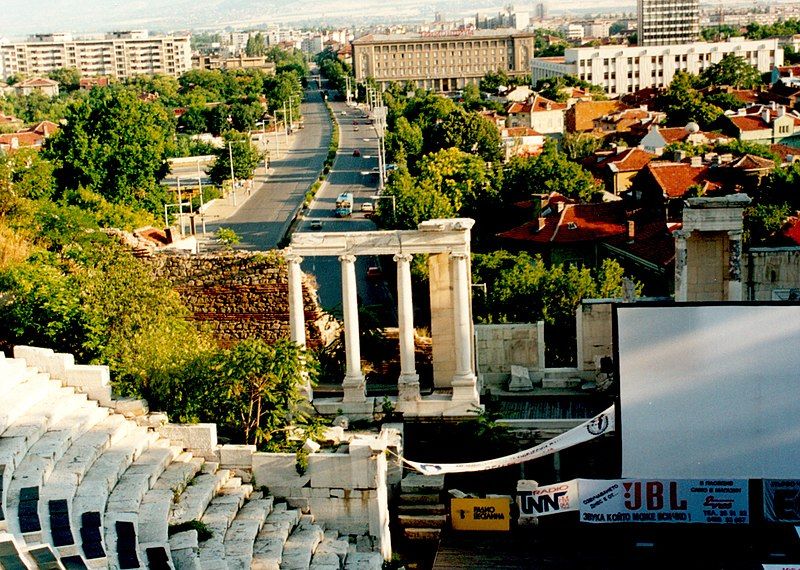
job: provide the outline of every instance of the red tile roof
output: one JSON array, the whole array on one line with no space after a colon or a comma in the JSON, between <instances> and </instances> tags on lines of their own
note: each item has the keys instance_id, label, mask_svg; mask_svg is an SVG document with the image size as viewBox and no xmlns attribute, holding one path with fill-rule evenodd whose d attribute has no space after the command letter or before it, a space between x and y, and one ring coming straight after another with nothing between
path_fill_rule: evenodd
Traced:
<instances>
[{"instance_id":1,"label":"red tile roof","mask_svg":"<svg viewBox=\"0 0 800 570\"><path fill-rule=\"evenodd\" d=\"M618 172L635 172L640 170L653 159L657 158L657 155L649 153L640 149L635 148L627 148L619 152L596 158L594 163L587 165L595 169L609 167L613 164Z\"/></svg>"},{"instance_id":2,"label":"red tile roof","mask_svg":"<svg viewBox=\"0 0 800 570\"><path fill-rule=\"evenodd\" d=\"M788 156L800 157L800 148L792 147L788 145L780 144L771 144L769 147L772 152L778 154L782 161L786 161Z\"/></svg>"},{"instance_id":3,"label":"red tile roof","mask_svg":"<svg viewBox=\"0 0 800 570\"><path fill-rule=\"evenodd\" d=\"M744 170L771 170L775 168L775 163L773 160L749 154L745 154L727 165L724 165L728 168L734 168Z\"/></svg>"},{"instance_id":4,"label":"red tile roof","mask_svg":"<svg viewBox=\"0 0 800 570\"><path fill-rule=\"evenodd\" d=\"M796 245L800 245L800 217L794 216L790 216L781 231L781 235Z\"/></svg>"},{"instance_id":5,"label":"red tile roof","mask_svg":"<svg viewBox=\"0 0 800 570\"><path fill-rule=\"evenodd\" d=\"M48 87L57 86L58 82L45 78L38 77L34 77L20 82L14 85L14 87Z\"/></svg>"},{"instance_id":6,"label":"red tile roof","mask_svg":"<svg viewBox=\"0 0 800 570\"><path fill-rule=\"evenodd\" d=\"M18 132L14 133L0 134L0 145L10 147L8 148L40 147L44 140L44 136L38 133L32 132Z\"/></svg>"},{"instance_id":7,"label":"red tile roof","mask_svg":"<svg viewBox=\"0 0 800 570\"><path fill-rule=\"evenodd\" d=\"M516 102L510 104L507 110L507 114L530 113L532 109L532 104L525 102Z\"/></svg>"},{"instance_id":8,"label":"red tile roof","mask_svg":"<svg viewBox=\"0 0 800 570\"><path fill-rule=\"evenodd\" d=\"M544 244L550 243L557 244L563 244L589 242L603 239L626 233L625 212L620 202L611 202L607 203L577 204L565 204L563 211L543 217L546 225L539 231L539 219L499 234L498 237L519 241Z\"/></svg>"},{"instance_id":9,"label":"red tile roof","mask_svg":"<svg viewBox=\"0 0 800 570\"><path fill-rule=\"evenodd\" d=\"M668 144L671 143L683 141L685 139L689 136L690 132L683 127L673 127L671 128L659 128L659 132L664 139Z\"/></svg>"},{"instance_id":10,"label":"red tile roof","mask_svg":"<svg viewBox=\"0 0 800 570\"><path fill-rule=\"evenodd\" d=\"M633 255L662 267L666 267L673 263L675 258L675 245L672 233L681 224L667 224L663 221L653 221L642 223L636 223L634 240L630 240L627 235L616 236L607 240L609 244L628 252Z\"/></svg>"},{"instance_id":11,"label":"red tile roof","mask_svg":"<svg viewBox=\"0 0 800 570\"><path fill-rule=\"evenodd\" d=\"M535 136L543 136L534 129L530 127L510 127L508 128L503 128L501 131L501 136L508 137Z\"/></svg>"},{"instance_id":12,"label":"red tile roof","mask_svg":"<svg viewBox=\"0 0 800 570\"><path fill-rule=\"evenodd\" d=\"M709 190L717 189L719 185L708 180L710 168L706 166L695 167L687 163L652 161L646 167L664 195L670 198L681 198L692 185L698 184Z\"/></svg>"},{"instance_id":13,"label":"red tile roof","mask_svg":"<svg viewBox=\"0 0 800 570\"><path fill-rule=\"evenodd\" d=\"M531 112L538 112L556 110L563 110L567 108L566 103L560 103L550 100L539 95L536 95L531 103Z\"/></svg>"}]
</instances>

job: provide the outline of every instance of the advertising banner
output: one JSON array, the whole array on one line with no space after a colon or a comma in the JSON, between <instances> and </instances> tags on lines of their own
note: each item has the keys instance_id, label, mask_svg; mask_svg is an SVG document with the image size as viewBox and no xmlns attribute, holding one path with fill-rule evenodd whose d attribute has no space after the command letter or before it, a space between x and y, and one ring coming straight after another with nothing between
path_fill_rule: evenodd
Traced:
<instances>
[{"instance_id":1,"label":"advertising banner","mask_svg":"<svg viewBox=\"0 0 800 570\"><path fill-rule=\"evenodd\" d=\"M763 493L764 515L765 520L771 522L779 522L796 523L800 522L800 480L763 479Z\"/></svg>"},{"instance_id":2,"label":"advertising banner","mask_svg":"<svg viewBox=\"0 0 800 570\"><path fill-rule=\"evenodd\" d=\"M542 486L537 486L534 481L519 481L517 488L517 503L519 510L519 518L521 523L528 522L524 519L534 519L541 516L579 510L578 479L569 481Z\"/></svg>"},{"instance_id":3,"label":"advertising banner","mask_svg":"<svg viewBox=\"0 0 800 570\"><path fill-rule=\"evenodd\" d=\"M749 523L748 480L702 480L698 479L664 480L643 479L639 480L593 480L579 479L580 505L580 521L590 523L668 523L743 524Z\"/></svg>"},{"instance_id":4,"label":"advertising banner","mask_svg":"<svg viewBox=\"0 0 800 570\"><path fill-rule=\"evenodd\" d=\"M451 501L451 523L454 530L471 531L508 531L510 527L510 498L488 498L484 499L474 498L468 498L460 499L454 497Z\"/></svg>"},{"instance_id":5,"label":"advertising banner","mask_svg":"<svg viewBox=\"0 0 800 570\"><path fill-rule=\"evenodd\" d=\"M762 564L763 570L800 570L800 563L796 564Z\"/></svg>"},{"instance_id":6,"label":"advertising banner","mask_svg":"<svg viewBox=\"0 0 800 570\"><path fill-rule=\"evenodd\" d=\"M424 475L434 475L452 473L484 471L513 465L540 458L556 452L593 439L603 434L613 432L615 428L615 411L613 405L591 419L576 427L532 448L518 452L514 454L490 460L468 463L455 463L445 464L423 463L403 459L404 463Z\"/></svg>"}]
</instances>

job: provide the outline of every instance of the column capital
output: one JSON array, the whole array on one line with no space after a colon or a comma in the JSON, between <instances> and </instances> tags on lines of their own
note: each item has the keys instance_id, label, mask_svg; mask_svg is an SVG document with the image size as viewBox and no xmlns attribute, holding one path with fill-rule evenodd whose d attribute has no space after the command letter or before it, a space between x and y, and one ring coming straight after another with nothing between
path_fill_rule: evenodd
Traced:
<instances>
[{"instance_id":1,"label":"column capital","mask_svg":"<svg viewBox=\"0 0 800 570\"><path fill-rule=\"evenodd\" d=\"M727 233L730 239L739 240L743 239L743 230L737 230L729 230Z\"/></svg>"},{"instance_id":2,"label":"column capital","mask_svg":"<svg viewBox=\"0 0 800 570\"><path fill-rule=\"evenodd\" d=\"M450 257L451 259L460 260L464 260L470 258L469 254L462 252L452 252L450 253Z\"/></svg>"},{"instance_id":3,"label":"column capital","mask_svg":"<svg viewBox=\"0 0 800 570\"><path fill-rule=\"evenodd\" d=\"M343 254L338 257L338 261L345 263L354 263L356 260L356 256L352 254Z\"/></svg>"},{"instance_id":4,"label":"column capital","mask_svg":"<svg viewBox=\"0 0 800 570\"><path fill-rule=\"evenodd\" d=\"M287 262L297 264L303 263L302 262L304 258L298 254L293 252L289 252L284 255L284 257Z\"/></svg>"},{"instance_id":5,"label":"column capital","mask_svg":"<svg viewBox=\"0 0 800 570\"><path fill-rule=\"evenodd\" d=\"M410 263L413 259L413 255L408 253L398 253L393 256L393 260L396 262L401 262Z\"/></svg>"}]
</instances>

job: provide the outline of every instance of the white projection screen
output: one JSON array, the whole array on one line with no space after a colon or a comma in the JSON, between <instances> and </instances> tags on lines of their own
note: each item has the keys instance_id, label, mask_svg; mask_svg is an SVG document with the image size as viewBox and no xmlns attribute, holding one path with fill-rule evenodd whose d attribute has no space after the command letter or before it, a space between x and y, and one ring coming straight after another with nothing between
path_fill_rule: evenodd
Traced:
<instances>
[{"instance_id":1,"label":"white projection screen","mask_svg":"<svg viewBox=\"0 0 800 570\"><path fill-rule=\"evenodd\" d=\"M620 390L617 428L621 436L622 478L693 478L697 479L768 478L800 479L800 306L784 304L719 304L654 306L644 304L615 306L617 354Z\"/></svg>"}]
</instances>

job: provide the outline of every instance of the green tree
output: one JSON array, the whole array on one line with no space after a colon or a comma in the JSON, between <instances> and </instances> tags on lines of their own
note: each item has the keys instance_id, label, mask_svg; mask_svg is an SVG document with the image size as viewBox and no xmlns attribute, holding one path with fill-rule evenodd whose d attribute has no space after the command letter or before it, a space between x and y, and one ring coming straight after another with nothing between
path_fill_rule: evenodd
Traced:
<instances>
[{"instance_id":1,"label":"green tree","mask_svg":"<svg viewBox=\"0 0 800 570\"><path fill-rule=\"evenodd\" d=\"M179 118L179 122L178 126L182 133L189 134L198 134L208 132L207 123L207 113L204 106L194 105L187 108L183 115Z\"/></svg>"},{"instance_id":2,"label":"green tree","mask_svg":"<svg viewBox=\"0 0 800 570\"><path fill-rule=\"evenodd\" d=\"M723 112L721 108L706 101L698 88L702 84L697 76L679 70L674 76L666 92L659 96L659 106L666 112L668 123L673 126L684 126L691 121L697 122L703 128L710 128L717 119L722 116Z\"/></svg>"},{"instance_id":3,"label":"green tree","mask_svg":"<svg viewBox=\"0 0 800 570\"><path fill-rule=\"evenodd\" d=\"M428 182L430 188L446 197L455 212L461 212L465 206L471 206L471 210L475 211L480 195L491 191L490 180L483 160L477 156L461 151L455 147L438 151L427 155L420 161L418 183L424 185Z\"/></svg>"},{"instance_id":4,"label":"green tree","mask_svg":"<svg viewBox=\"0 0 800 570\"><path fill-rule=\"evenodd\" d=\"M167 156L174 137L175 127L173 120L163 107L142 101L130 90L122 88L94 89L87 99L74 102L68 108L62 128L45 142L44 156L58 165L55 172L58 189L63 191L84 186L97 192L113 203L121 203L143 208L155 213L161 212L166 195L159 183L168 172Z\"/></svg>"},{"instance_id":5,"label":"green tree","mask_svg":"<svg viewBox=\"0 0 800 570\"><path fill-rule=\"evenodd\" d=\"M394 161L398 160L400 153L408 163L415 164L421 155L424 141L422 131L418 125L410 123L405 117L401 116L396 121L393 129L387 131L385 142L388 154Z\"/></svg>"},{"instance_id":6,"label":"green tree","mask_svg":"<svg viewBox=\"0 0 800 570\"><path fill-rule=\"evenodd\" d=\"M266 52L267 48L265 40L260 31L255 34L250 34L246 43L245 52L248 57L263 56Z\"/></svg>"},{"instance_id":7,"label":"green tree","mask_svg":"<svg viewBox=\"0 0 800 570\"><path fill-rule=\"evenodd\" d=\"M48 74L48 78L59 83L60 91L67 92L71 92L78 89L81 76L80 70L73 68L60 68L52 71Z\"/></svg>"},{"instance_id":8,"label":"green tree","mask_svg":"<svg viewBox=\"0 0 800 570\"><path fill-rule=\"evenodd\" d=\"M450 200L442 193L436 189L430 179L419 184L404 167L400 167L390 178L382 195L395 197L393 208L390 200L381 200L376 215L376 220L381 227L396 229L415 229L420 222L431 219L455 217L456 212Z\"/></svg>"},{"instance_id":9,"label":"green tree","mask_svg":"<svg viewBox=\"0 0 800 570\"><path fill-rule=\"evenodd\" d=\"M555 141L548 141L540 155L532 157L515 157L509 162L504 181L503 198L505 203L530 199L533 194L557 192L571 198L587 202L601 189L594 177L580 165L569 160L566 154L559 151Z\"/></svg>"},{"instance_id":10,"label":"green tree","mask_svg":"<svg viewBox=\"0 0 800 570\"><path fill-rule=\"evenodd\" d=\"M238 180L252 178L253 173L261 158L257 149L251 144L247 135L233 131L227 131L225 135L225 146L216 151L216 158L210 168L206 171L213 183L220 185L231 177L231 155L233 159L233 175Z\"/></svg>"},{"instance_id":11,"label":"green tree","mask_svg":"<svg viewBox=\"0 0 800 570\"><path fill-rule=\"evenodd\" d=\"M561 145L564 152L569 159L575 162L580 162L585 158L591 155L602 146L602 140L589 133L567 133L561 141Z\"/></svg>"},{"instance_id":12,"label":"green tree","mask_svg":"<svg viewBox=\"0 0 800 570\"><path fill-rule=\"evenodd\" d=\"M455 147L465 152L476 154L488 162L499 160L502 154L499 131L492 121L475 112L468 112L461 108L456 108L441 120L433 124L426 134L425 138L424 153L428 153L448 148Z\"/></svg>"},{"instance_id":13,"label":"green tree","mask_svg":"<svg viewBox=\"0 0 800 570\"><path fill-rule=\"evenodd\" d=\"M700 77L701 81L704 86L714 85L719 86L732 86L737 88L750 89L755 87L761 83L761 76L760 72L743 58L731 53L724 56L718 63L713 64L702 72Z\"/></svg>"},{"instance_id":14,"label":"green tree","mask_svg":"<svg viewBox=\"0 0 800 570\"><path fill-rule=\"evenodd\" d=\"M749 243L752 247L756 247L760 245L768 245L772 239L774 241L775 234L781 230L791 213L790 207L788 203L778 204L770 204L762 203L746 208L744 217L745 225L745 241Z\"/></svg>"}]
</instances>

